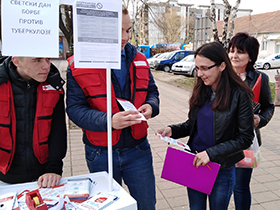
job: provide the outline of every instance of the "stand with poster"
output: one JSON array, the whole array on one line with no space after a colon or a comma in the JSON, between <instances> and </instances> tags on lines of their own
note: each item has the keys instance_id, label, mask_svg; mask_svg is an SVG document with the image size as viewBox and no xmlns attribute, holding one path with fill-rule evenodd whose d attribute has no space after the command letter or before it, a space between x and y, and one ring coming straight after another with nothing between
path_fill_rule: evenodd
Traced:
<instances>
[{"instance_id":1,"label":"stand with poster","mask_svg":"<svg viewBox=\"0 0 280 210\"><path fill-rule=\"evenodd\" d=\"M111 69L121 69L121 47L122 3L121 1L114 1L104 0L97 3L87 0L82 1L74 1L73 7L74 47L74 60L75 68L79 68L92 69L97 68L106 69L107 99L107 122L108 144L108 170L110 179L109 180L109 192L113 191L112 184L113 177L112 160L112 131L111 118L112 114L111 95Z\"/></svg>"}]
</instances>

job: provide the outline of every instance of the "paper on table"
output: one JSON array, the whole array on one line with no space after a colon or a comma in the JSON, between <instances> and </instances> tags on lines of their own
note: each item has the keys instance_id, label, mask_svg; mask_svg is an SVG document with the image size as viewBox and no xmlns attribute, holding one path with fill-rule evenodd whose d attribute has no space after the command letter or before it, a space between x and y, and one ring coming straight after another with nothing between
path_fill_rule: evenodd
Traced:
<instances>
[{"instance_id":1,"label":"paper on table","mask_svg":"<svg viewBox=\"0 0 280 210\"><path fill-rule=\"evenodd\" d=\"M8 193L4 195L0 196L0 209L3 210L9 210L13 208L16 198L16 192L10 192L12 193Z\"/></svg>"},{"instance_id":2,"label":"paper on table","mask_svg":"<svg viewBox=\"0 0 280 210\"><path fill-rule=\"evenodd\" d=\"M134 105L129 101L122 99L117 99L117 100L121 106L122 106L125 111L131 110L134 111L138 111ZM141 118L134 119L136 120L140 120L147 121L147 120L142 113L139 112L139 113L141 116Z\"/></svg>"},{"instance_id":3,"label":"paper on table","mask_svg":"<svg viewBox=\"0 0 280 210\"><path fill-rule=\"evenodd\" d=\"M112 194L103 192L99 192L98 194L90 198L86 201L80 204L78 204L78 207L83 210L87 210L89 209L94 210L98 210L105 209L105 208L113 203L119 199L117 196Z\"/></svg>"},{"instance_id":4,"label":"paper on table","mask_svg":"<svg viewBox=\"0 0 280 210\"><path fill-rule=\"evenodd\" d=\"M168 147L163 168L161 178L180 184L209 195L211 192L220 168L219 164L212 162L207 162L211 170L206 166L200 166L197 168L193 165L193 161L195 154L172 148Z\"/></svg>"}]
</instances>

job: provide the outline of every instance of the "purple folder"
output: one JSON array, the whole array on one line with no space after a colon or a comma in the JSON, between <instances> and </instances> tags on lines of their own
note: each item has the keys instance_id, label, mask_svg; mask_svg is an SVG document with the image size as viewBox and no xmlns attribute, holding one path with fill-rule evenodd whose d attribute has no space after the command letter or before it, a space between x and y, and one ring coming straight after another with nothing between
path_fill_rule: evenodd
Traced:
<instances>
[{"instance_id":1,"label":"purple folder","mask_svg":"<svg viewBox=\"0 0 280 210\"><path fill-rule=\"evenodd\" d=\"M219 164L213 162L209 162L208 165L211 169L211 170L206 166L201 166L197 168L193 165L193 160L195 156L194 154L180 150L175 149L170 147L168 147L163 168L161 178L180 184L209 195L211 192L220 168Z\"/></svg>"}]
</instances>

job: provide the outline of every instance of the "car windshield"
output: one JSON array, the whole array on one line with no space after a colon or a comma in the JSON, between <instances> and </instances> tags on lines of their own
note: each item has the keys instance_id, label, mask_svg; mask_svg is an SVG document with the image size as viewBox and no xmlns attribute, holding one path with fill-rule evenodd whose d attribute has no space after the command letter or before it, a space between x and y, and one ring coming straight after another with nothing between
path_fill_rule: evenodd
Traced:
<instances>
[{"instance_id":1,"label":"car windshield","mask_svg":"<svg viewBox=\"0 0 280 210\"><path fill-rule=\"evenodd\" d=\"M161 53L157 53L159 54L155 54L152 58L157 58L161 56L163 54Z\"/></svg>"},{"instance_id":2,"label":"car windshield","mask_svg":"<svg viewBox=\"0 0 280 210\"><path fill-rule=\"evenodd\" d=\"M269 60L275 58L276 55L274 54L272 55L270 55L264 58L264 59Z\"/></svg>"},{"instance_id":3,"label":"car windshield","mask_svg":"<svg viewBox=\"0 0 280 210\"><path fill-rule=\"evenodd\" d=\"M172 53L168 54L169 55L164 58L169 59L177 52L170 52Z\"/></svg>"},{"instance_id":4,"label":"car windshield","mask_svg":"<svg viewBox=\"0 0 280 210\"><path fill-rule=\"evenodd\" d=\"M171 53L168 52L166 53L161 54L158 58L165 58Z\"/></svg>"},{"instance_id":5,"label":"car windshield","mask_svg":"<svg viewBox=\"0 0 280 210\"><path fill-rule=\"evenodd\" d=\"M187 56L183 59L180 61L190 62L194 62L195 61L194 56L195 55L190 55L188 56Z\"/></svg>"}]
</instances>

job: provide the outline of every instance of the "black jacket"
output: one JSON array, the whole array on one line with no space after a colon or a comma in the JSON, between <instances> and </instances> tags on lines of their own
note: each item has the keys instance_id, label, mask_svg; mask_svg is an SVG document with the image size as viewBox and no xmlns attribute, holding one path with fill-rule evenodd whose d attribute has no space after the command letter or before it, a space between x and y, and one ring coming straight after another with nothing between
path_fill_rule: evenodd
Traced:
<instances>
[{"instance_id":1,"label":"black jacket","mask_svg":"<svg viewBox=\"0 0 280 210\"><path fill-rule=\"evenodd\" d=\"M61 95L59 101L54 109L52 122L51 125L51 132L49 136L49 155L47 163L42 165L39 162L35 156L33 150L32 142L33 136L33 127L36 109L36 93L39 82L35 81L36 80L25 81L19 76L14 65L11 60L11 57L2 57L0 60L0 84L10 80L12 86L14 99L14 103L16 115L16 143L15 154L10 169L5 175L0 172L0 180L9 183L20 183L34 181L40 176L45 173L55 173L61 175L63 164L62 159L65 157L67 144L66 137L66 125L65 118L64 95ZM53 65L51 65L51 70L46 81L55 88L62 88L64 82L60 76L58 69Z\"/></svg>"},{"instance_id":2,"label":"black jacket","mask_svg":"<svg viewBox=\"0 0 280 210\"><path fill-rule=\"evenodd\" d=\"M254 70L256 71L248 71L247 74L245 81L248 85L252 89L261 73L262 77L261 84L261 90L259 100L260 105L261 105L259 114L260 120L258 127L256 128L256 132L259 144L260 145L262 144L260 132L260 128L261 128L267 125L267 124L271 119L274 113L274 104L272 100L270 87L269 84L269 80L268 76L264 73Z\"/></svg>"},{"instance_id":3,"label":"black jacket","mask_svg":"<svg viewBox=\"0 0 280 210\"><path fill-rule=\"evenodd\" d=\"M253 131L254 129L252 102L247 93L241 91L236 89L232 89L231 94L230 104L228 109L224 111L214 111L214 134L215 146L205 149L211 161L221 164L221 168L229 167L233 165L244 158L243 150L248 148L252 143L254 135ZM197 128L196 124L197 114L198 108L194 108L189 111L189 118L186 122L179 124L170 126L172 129L172 138L181 138L186 136L190 136L188 143L190 146Z\"/></svg>"}]
</instances>

